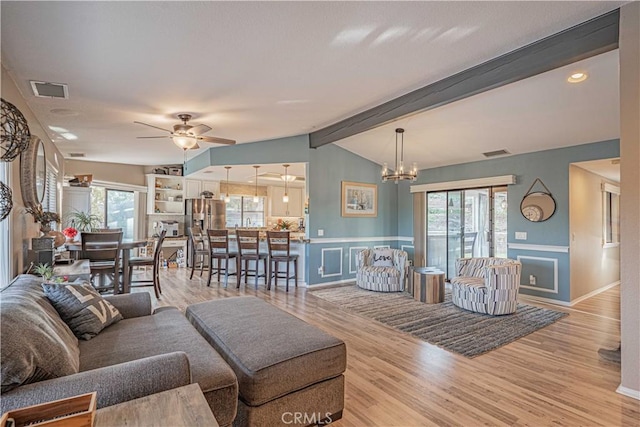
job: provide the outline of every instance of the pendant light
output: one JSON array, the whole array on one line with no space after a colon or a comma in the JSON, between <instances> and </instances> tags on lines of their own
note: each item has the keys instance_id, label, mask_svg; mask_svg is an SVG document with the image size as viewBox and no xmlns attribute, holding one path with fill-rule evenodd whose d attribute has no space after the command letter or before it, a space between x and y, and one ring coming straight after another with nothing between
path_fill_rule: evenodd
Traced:
<instances>
[{"instance_id":1,"label":"pendant light","mask_svg":"<svg viewBox=\"0 0 640 427\"><path fill-rule=\"evenodd\" d=\"M254 204L259 202L258 191L258 169L261 167L257 165L252 166L255 168L255 191L253 199Z\"/></svg>"},{"instance_id":2,"label":"pendant light","mask_svg":"<svg viewBox=\"0 0 640 427\"><path fill-rule=\"evenodd\" d=\"M225 203L229 203L231 201L229 193L229 171L231 168L231 166L225 166L227 176L226 177L226 194L224 199Z\"/></svg>"},{"instance_id":3,"label":"pendant light","mask_svg":"<svg viewBox=\"0 0 640 427\"><path fill-rule=\"evenodd\" d=\"M398 128L394 131L396 132L395 157L395 168L393 172L389 171L387 163L384 163L382 171L382 180L385 182L392 179L397 184L399 181L406 180L416 181L417 177L417 163L413 163L411 170L405 171L404 167L403 156L404 156L403 137L404 129ZM400 152L398 149L398 140L400 140Z\"/></svg>"},{"instance_id":4,"label":"pendant light","mask_svg":"<svg viewBox=\"0 0 640 427\"><path fill-rule=\"evenodd\" d=\"M284 178L285 184L285 191L283 197L283 203L287 203L289 202L288 189L288 178L287 180L288 175L287 171L288 171L289 164L284 164L285 171L284 175L285 179Z\"/></svg>"}]
</instances>

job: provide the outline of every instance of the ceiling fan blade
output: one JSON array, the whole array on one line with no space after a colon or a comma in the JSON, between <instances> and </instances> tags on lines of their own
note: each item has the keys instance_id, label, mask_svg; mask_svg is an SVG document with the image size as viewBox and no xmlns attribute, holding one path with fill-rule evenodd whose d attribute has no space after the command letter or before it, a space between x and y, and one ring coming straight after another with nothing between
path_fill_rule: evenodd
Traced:
<instances>
[{"instance_id":1,"label":"ceiling fan blade","mask_svg":"<svg viewBox=\"0 0 640 427\"><path fill-rule=\"evenodd\" d=\"M197 136L201 135L211 130L212 130L212 128L206 125L202 124L194 126L190 129L189 128L189 133L191 133Z\"/></svg>"},{"instance_id":2,"label":"ceiling fan blade","mask_svg":"<svg viewBox=\"0 0 640 427\"><path fill-rule=\"evenodd\" d=\"M210 143L223 144L229 145L233 145L237 142L234 140L226 139L222 138L207 136L198 136L196 140Z\"/></svg>"},{"instance_id":3,"label":"ceiling fan blade","mask_svg":"<svg viewBox=\"0 0 640 427\"><path fill-rule=\"evenodd\" d=\"M152 125L137 121L134 121L135 124L139 124L154 128L167 132L172 133L172 131L165 129Z\"/></svg>"},{"instance_id":4,"label":"ceiling fan blade","mask_svg":"<svg viewBox=\"0 0 640 427\"><path fill-rule=\"evenodd\" d=\"M139 136L135 138L142 139L146 139L163 138L170 138L171 136L172 135L169 135L165 136Z\"/></svg>"}]
</instances>

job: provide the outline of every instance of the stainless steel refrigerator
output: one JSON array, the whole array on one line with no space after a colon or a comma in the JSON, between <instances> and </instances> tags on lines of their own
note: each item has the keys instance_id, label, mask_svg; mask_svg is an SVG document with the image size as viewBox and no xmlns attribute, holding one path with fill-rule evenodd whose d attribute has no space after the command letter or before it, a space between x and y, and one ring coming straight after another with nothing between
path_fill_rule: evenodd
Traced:
<instances>
[{"instance_id":1,"label":"stainless steel refrigerator","mask_svg":"<svg viewBox=\"0 0 640 427\"><path fill-rule=\"evenodd\" d=\"M185 227L199 226L205 234L207 229L222 229L226 228L226 216L225 203L220 200L201 198L196 199L189 199L185 200L185 212L186 214ZM193 249L190 243L187 246L187 263L190 267L193 259Z\"/></svg>"}]
</instances>

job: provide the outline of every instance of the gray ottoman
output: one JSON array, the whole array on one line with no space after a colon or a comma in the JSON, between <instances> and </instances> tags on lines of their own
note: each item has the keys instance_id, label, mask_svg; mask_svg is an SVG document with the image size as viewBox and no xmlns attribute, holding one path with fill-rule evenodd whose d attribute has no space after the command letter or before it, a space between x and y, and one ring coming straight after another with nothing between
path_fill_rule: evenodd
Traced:
<instances>
[{"instance_id":1,"label":"gray ottoman","mask_svg":"<svg viewBox=\"0 0 640 427\"><path fill-rule=\"evenodd\" d=\"M233 369L238 379L239 391L238 413L233 426L261 426L290 425L301 419L304 425L341 418L344 402L344 372L346 368L346 347L344 342L256 297L233 297L191 305L186 309L186 317Z\"/></svg>"}]
</instances>

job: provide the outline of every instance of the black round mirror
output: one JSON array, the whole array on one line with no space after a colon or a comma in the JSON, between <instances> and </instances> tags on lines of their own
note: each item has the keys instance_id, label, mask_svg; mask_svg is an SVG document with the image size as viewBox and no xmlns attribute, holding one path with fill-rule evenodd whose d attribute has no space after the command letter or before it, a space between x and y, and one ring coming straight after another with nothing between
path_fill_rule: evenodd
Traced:
<instances>
[{"instance_id":1,"label":"black round mirror","mask_svg":"<svg viewBox=\"0 0 640 427\"><path fill-rule=\"evenodd\" d=\"M556 204L551 194L543 192L534 192L526 195L521 202L520 209L523 216L528 220L534 222L540 222L545 221L553 215L556 209Z\"/></svg>"}]
</instances>

